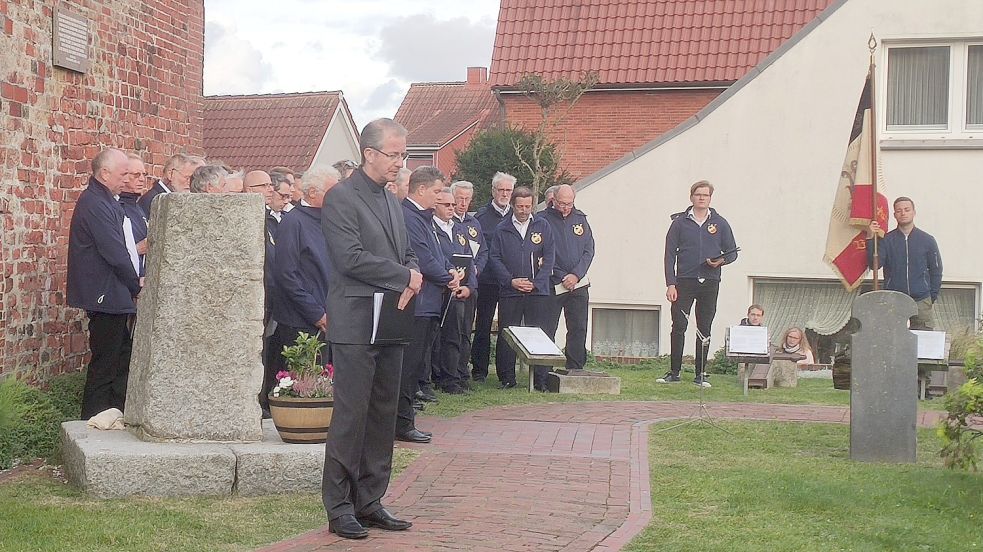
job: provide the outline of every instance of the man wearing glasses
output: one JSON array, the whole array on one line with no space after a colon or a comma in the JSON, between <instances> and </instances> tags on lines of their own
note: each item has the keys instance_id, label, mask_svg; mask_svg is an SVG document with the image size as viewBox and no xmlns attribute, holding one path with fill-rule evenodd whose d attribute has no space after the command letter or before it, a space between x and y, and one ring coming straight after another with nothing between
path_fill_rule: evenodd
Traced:
<instances>
[{"instance_id":1,"label":"man wearing glasses","mask_svg":"<svg viewBox=\"0 0 983 552\"><path fill-rule=\"evenodd\" d=\"M202 158L180 153L173 155L165 164L162 178L155 183L153 187L140 198L138 202L149 221L152 200L161 193L184 192L189 192L191 179L194 172L198 167L202 166L206 163Z\"/></svg>"},{"instance_id":2,"label":"man wearing glasses","mask_svg":"<svg viewBox=\"0 0 983 552\"><path fill-rule=\"evenodd\" d=\"M395 531L408 529L412 523L395 518L380 504L390 480L402 360L405 344L372 344L374 295L378 292L399 294L398 309L413 308L408 303L422 288L423 280L414 251L410 248L402 208L384 186L396 178L406 159L406 129L388 118L371 121L360 133L361 166L348 178L333 188L323 204L321 222L331 265L327 300L328 334L334 367L334 414L327 437L322 484L322 498L329 521L329 530L343 538L366 538L366 526Z\"/></svg>"},{"instance_id":3,"label":"man wearing glasses","mask_svg":"<svg viewBox=\"0 0 983 552\"><path fill-rule=\"evenodd\" d=\"M585 278L594 257L594 239L586 215L574 206L576 192L570 185L562 185L555 188L551 206L545 210L544 217L551 227L555 245L555 263L550 281L551 309L547 322L546 334L554 339L561 313L565 315L566 336L565 341L566 369L571 370L583 370L587 360L586 345L589 302L588 285Z\"/></svg>"},{"instance_id":4,"label":"man wearing glasses","mask_svg":"<svg viewBox=\"0 0 983 552\"><path fill-rule=\"evenodd\" d=\"M487 378L490 359L490 335L492 323L499 298L499 283L490 271L479 272L475 329L471 352L472 377L475 381L482 382ZM498 171L492 178L492 199L489 204L479 209L475 216L481 226L485 243L491 244L492 236L500 223L512 214L510 202L516 180L514 176Z\"/></svg>"},{"instance_id":5,"label":"man wearing glasses","mask_svg":"<svg viewBox=\"0 0 983 552\"><path fill-rule=\"evenodd\" d=\"M737 258L737 250L733 233L728 222L709 206L714 189L710 182L703 180L692 184L690 198L692 205L684 211L673 215L666 239L665 257L666 297L670 304L672 325L670 346L671 358L670 370L657 383L679 382L685 338L690 312L695 302L697 333L694 384L707 388L711 386L704 376L704 370L707 359L712 322L715 315L722 265L734 262Z\"/></svg>"}]
</instances>

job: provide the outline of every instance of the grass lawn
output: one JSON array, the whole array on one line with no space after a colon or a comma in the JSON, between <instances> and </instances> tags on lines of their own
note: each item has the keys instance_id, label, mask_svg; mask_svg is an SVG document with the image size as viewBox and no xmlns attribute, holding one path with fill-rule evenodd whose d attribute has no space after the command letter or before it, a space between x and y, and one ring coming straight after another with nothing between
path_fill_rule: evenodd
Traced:
<instances>
[{"instance_id":1,"label":"grass lawn","mask_svg":"<svg viewBox=\"0 0 983 552\"><path fill-rule=\"evenodd\" d=\"M660 426L650 428L649 454L653 518L647 529L626 548L626 552L659 551L910 551L960 551L983 550L983 475L943 470L938 455L939 443L930 429L919 433L917 465L883 465L854 463L849 460L849 427L836 425L748 422L722 423L732 436L706 426L691 425L664 433L655 433Z\"/></svg>"},{"instance_id":2,"label":"grass lawn","mask_svg":"<svg viewBox=\"0 0 983 552\"><path fill-rule=\"evenodd\" d=\"M677 400L697 401L699 388L692 384L693 371L681 375L683 381L675 384L658 384L654 381L666 372L669 358L661 358L641 364L624 366L606 363L589 366L591 370L602 370L621 379L621 395L560 395L528 392L528 381L524 374L518 374L516 388L504 391L499 389L493 366L486 382L474 385L476 391L468 395L452 395L440 394L440 404L428 405L425 413L440 416L452 416L487 407L518 404L604 400L653 401ZM709 402L849 405L850 391L833 389L832 380L799 378L797 388L751 389L747 398L738 384L736 375L713 374L710 380L713 386L705 392L705 399ZM919 409L943 410L942 399L919 401Z\"/></svg>"},{"instance_id":3,"label":"grass lawn","mask_svg":"<svg viewBox=\"0 0 983 552\"><path fill-rule=\"evenodd\" d=\"M87 497L69 485L50 477L30 475L0 485L0 552L73 550L90 552L103 551L243 551L291 537L324 525L326 521L320 495L289 495L255 498L146 499L98 500ZM406 468L419 453L406 449L397 449L394 459L393 477Z\"/></svg>"}]
</instances>

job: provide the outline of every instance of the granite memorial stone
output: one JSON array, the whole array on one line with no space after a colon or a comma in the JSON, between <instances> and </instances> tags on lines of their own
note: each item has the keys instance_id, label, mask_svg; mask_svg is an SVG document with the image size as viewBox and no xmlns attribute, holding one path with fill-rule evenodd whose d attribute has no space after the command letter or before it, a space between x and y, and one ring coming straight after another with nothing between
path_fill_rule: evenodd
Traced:
<instances>
[{"instance_id":1,"label":"granite memorial stone","mask_svg":"<svg viewBox=\"0 0 983 552\"><path fill-rule=\"evenodd\" d=\"M916 459L917 385L917 338L907 327L909 318L917 314L916 303L907 294L891 291L874 291L859 296L853 303L853 315L860 323L860 330L852 336L852 360L850 426L850 458L856 461L913 463Z\"/></svg>"},{"instance_id":2,"label":"granite memorial stone","mask_svg":"<svg viewBox=\"0 0 983 552\"><path fill-rule=\"evenodd\" d=\"M157 441L251 442L262 439L261 412L257 399L263 376L261 357L263 322L264 201L260 194L163 194L154 201L149 228L146 283L139 300L124 421L142 439Z\"/></svg>"}]
</instances>

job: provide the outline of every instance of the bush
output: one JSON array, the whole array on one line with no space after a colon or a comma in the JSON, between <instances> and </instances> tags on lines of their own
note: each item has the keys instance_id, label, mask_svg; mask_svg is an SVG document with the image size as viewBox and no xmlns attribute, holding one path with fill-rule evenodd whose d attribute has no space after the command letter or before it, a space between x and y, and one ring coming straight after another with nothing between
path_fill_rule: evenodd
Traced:
<instances>
[{"instance_id":1,"label":"bush","mask_svg":"<svg viewBox=\"0 0 983 552\"><path fill-rule=\"evenodd\" d=\"M52 458L57 454L60 437L60 424L63 420L63 416L44 392L13 378L9 378L0 383L0 393L4 398L0 400L0 408L5 410L7 418L5 431L0 431L0 469L6 469L22 461L29 461L39 457Z\"/></svg>"},{"instance_id":2,"label":"bush","mask_svg":"<svg viewBox=\"0 0 983 552\"><path fill-rule=\"evenodd\" d=\"M46 383L47 395L64 420L78 420L81 412L82 393L85 381L85 372L74 372L55 376Z\"/></svg>"},{"instance_id":3,"label":"bush","mask_svg":"<svg viewBox=\"0 0 983 552\"><path fill-rule=\"evenodd\" d=\"M938 433L944 443L940 453L947 467L974 470L978 469L977 459L980 453L980 443L976 441L983 436L983 431L970 426L969 419L975 416L983 416L983 337L977 336L975 340L966 346L965 359L966 374L971 379L954 392L946 395L944 404L949 415L939 424Z\"/></svg>"},{"instance_id":4,"label":"bush","mask_svg":"<svg viewBox=\"0 0 983 552\"><path fill-rule=\"evenodd\" d=\"M720 348L716 352L708 364L708 372L712 374L737 374L738 370L738 363L731 359L727 358L724 348Z\"/></svg>"}]
</instances>

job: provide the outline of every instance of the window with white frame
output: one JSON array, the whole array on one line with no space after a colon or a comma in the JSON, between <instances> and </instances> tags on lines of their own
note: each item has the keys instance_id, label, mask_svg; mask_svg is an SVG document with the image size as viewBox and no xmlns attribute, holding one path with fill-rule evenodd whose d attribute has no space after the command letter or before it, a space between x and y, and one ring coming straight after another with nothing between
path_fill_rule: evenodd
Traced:
<instances>
[{"instance_id":1,"label":"window with white frame","mask_svg":"<svg viewBox=\"0 0 983 552\"><path fill-rule=\"evenodd\" d=\"M592 311L591 351L595 356L605 358L651 358L659 355L659 331L660 327L659 310L652 308L602 308L594 307Z\"/></svg>"},{"instance_id":2,"label":"window with white frame","mask_svg":"<svg viewBox=\"0 0 983 552\"><path fill-rule=\"evenodd\" d=\"M983 139L983 40L945 43L926 43L914 45L890 45L887 49L887 61L882 95L885 115L883 126L886 139Z\"/></svg>"}]
</instances>

